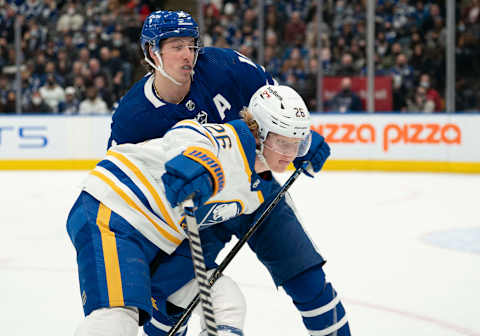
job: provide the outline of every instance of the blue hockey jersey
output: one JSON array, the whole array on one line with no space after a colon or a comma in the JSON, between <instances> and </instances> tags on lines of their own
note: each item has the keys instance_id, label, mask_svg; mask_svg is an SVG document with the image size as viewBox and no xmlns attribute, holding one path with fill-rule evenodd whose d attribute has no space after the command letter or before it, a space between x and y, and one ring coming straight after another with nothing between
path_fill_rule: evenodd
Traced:
<instances>
[{"instance_id":1,"label":"blue hockey jersey","mask_svg":"<svg viewBox=\"0 0 480 336\"><path fill-rule=\"evenodd\" d=\"M136 143L150 139L162 137L166 131L179 121L194 118L201 123L222 123L239 118L239 113L242 108L248 105L250 98L257 89L266 84L274 84L272 77L260 66L234 50L209 47L201 49L194 71L193 79L189 94L178 104L173 104L163 101L157 96L153 87L154 75L148 74L134 85L121 100L112 117L111 134L108 144L109 148L113 144Z\"/></svg>"}]
</instances>

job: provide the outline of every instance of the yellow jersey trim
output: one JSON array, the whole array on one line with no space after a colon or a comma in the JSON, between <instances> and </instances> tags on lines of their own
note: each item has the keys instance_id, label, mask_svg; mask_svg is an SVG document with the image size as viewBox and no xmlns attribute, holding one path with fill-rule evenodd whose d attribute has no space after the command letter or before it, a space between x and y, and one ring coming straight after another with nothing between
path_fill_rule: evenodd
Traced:
<instances>
[{"instance_id":1,"label":"yellow jersey trim","mask_svg":"<svg viewBox=\"0 0 480 336\"><path fill-rule=\"evenodd\" d=\"M107 152L107 156L112 156L118 159L130 169L145 186L152 195L162 215L166 221L169 226L176 232L180 233L169 214L157 191L151 184L140 170L140 169L133 164L128 158L121 154L114 151L110 150Z\"/></svg>"},{"instance_id":2,"label":"yellow jersey trim","mask_svg":"<svg viewBox=\"0 0 480 336\"><path fill-rule=\"evenodd\" d=\"M171 242L177 245L181 244L181 240L173 236L165 230L157 223L135 203L132 199L111 180L103 174L97 171L93 170L90 174L97 177L107 184L131 207L143 215L161 234L165 238Z\"/></svg>"},{"instance_id":3,"label":"yellow jersey trim","mask_svg":"<svg viewBox=\"0 0 480 336\"><path fill-rule=\"evenodd\" d=\"M101 235L102 246L106 276L107 288L110 306L124 306L124 302L121 276L115 234L109 229L109 224L111 213L111 209L110 209L100 202L97 214L96 223L100 231Z\"/></svg>"}]
</instances>

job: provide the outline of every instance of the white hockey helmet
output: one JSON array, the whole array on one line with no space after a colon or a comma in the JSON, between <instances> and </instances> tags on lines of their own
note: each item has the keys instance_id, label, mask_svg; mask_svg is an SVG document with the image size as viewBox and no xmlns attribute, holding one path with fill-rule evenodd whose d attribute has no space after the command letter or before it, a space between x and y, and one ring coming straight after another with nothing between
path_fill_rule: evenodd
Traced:
<instances>
[{"instance_id":1,"label":"white hockey helmet","mask_svg":"<svg viewBox=\"0 0 480 336\"><path fill-rule=\"evenodd\" d=\"M293 89L287 86L279 85L280 86L266 85L257 90L251 98L248 109L259 126L259 135L262 145L270 132L287 137L302 139L297 155L299 157L303 156L307 153L311 143L311 131L310 133L311 121L310 114L301 96Z\"/></svg>"}]
</instances>

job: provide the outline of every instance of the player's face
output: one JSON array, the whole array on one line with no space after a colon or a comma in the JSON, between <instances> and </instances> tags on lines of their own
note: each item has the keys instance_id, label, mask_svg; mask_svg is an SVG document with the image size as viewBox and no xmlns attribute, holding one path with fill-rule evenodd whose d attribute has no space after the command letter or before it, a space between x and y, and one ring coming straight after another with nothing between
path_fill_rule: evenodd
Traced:
<instances>
[{"instance_id":1,"label":"player's face","mask_svg":"<svg viewBox=\"0 0 480 336\"><path fill-rule=\"evenodd\" d=\"M165 71L176 80L182 83L189 81L191 73L193 69L193 64L197 47L193 38L189 37L181 37L177 38L170 38L165 40L162 45L161 52L162 59Z\"/></svg>"},{"instance_id":2,"label":"player's face","mask_svg":"<svg viewBox=\"0 0 480 336\"><path fill-rule=\"evenodd\" d=\"M266 139L263 144L263 154L270 168L274 172L284 172L288 166L297 156L302 139L288 137L272 133L269 133Z\"/></svg>"}]
</instances>

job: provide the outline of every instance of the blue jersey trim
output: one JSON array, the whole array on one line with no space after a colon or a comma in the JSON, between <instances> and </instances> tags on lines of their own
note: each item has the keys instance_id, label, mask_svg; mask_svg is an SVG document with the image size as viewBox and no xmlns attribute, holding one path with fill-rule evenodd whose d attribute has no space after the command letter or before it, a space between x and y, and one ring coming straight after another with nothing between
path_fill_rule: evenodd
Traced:
<instances>
[{"instance_id":1,"label":"blue jersey trim","mask_svg":"<svg viewBox=\"0 0 480 336\"><path fill-rule=\"evenodd\" d=\"M158 216L157 212L153 210L146 196L136 184L132 181L130 177L126 174L113 162L109 160L102 160L96 165L102 167L110 172L129 188L148 210ZM164 222L165 222L161 216L158 217Z\"/></svg>"},{"instance_id":2,"label":"blue jersey trim","mask_svg":"<svg viewBox=\"0 0 480 336\"><path fill-rule=\"evenodd\" d=\"M218 142L214 136L212 134L212 137L210 138L206 135L197 129L191 126L183 125L179 125L181 126L176 126L167 131L167 132L165 135L171 131L178 129L183 129L181 128L192 130L208 139L211 144L211 142L212 138L215 142L217 147L216 149L218 152L220 146ZM207 131L211 134L212 133L205 129Z\"/></svg>"},{"instance_id":3,"label":"blue jersey trim","mask_svg":"<svg viewBox=\"0 0 480 336\"><path fill-rule=\"evenodd\" d=\"M249 165L252 174L255 174L255 170L254 165L255 167L256 151L256 142L254 137L247 125L243 120L234 120L227 123L233 126L236 131L238 135Z\"/></svg>"}]
</instances>

